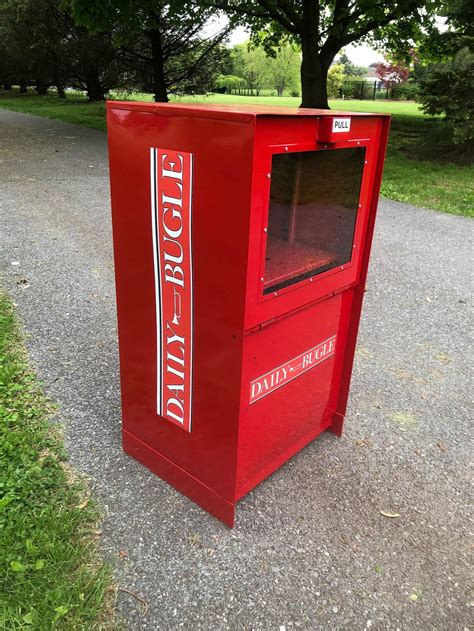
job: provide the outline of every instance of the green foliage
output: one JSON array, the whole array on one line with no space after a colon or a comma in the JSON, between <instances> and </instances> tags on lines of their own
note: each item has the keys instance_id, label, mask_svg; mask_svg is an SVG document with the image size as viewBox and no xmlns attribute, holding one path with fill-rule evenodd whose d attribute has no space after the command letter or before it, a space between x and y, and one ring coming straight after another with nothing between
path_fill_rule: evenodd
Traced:
<instances>
[{"instance_id":1,"label":"green foliage","mask_svg":"<svg viewBox=\"0 0 474 631\"><path fill-rule=\"evenodd\" d=\"M233 47L231 54L233 73L233 78L228 78L226 88L236 91L246 87L251 95L259 95L262 89L268 88L276 91L277 95L281 97L286 90L291 91L297 90L299 83L299 75L301 59L299 51L294 45L286 44L276 49L270 49L247 42ZM239 77L241 82L236 81L234 77Z\"/></svg>"},{"instance_id":2,"label":"green foliage","mask_svg":"<svg viewBox=\"0 0 474 631\"><path fill-rule=\"evenodd\" d=\"M239 76L231 75L219 75L215 82L215 88L224 88L229 91L241 89L246 86L246 82L244 78Z\"/></svg>"},{"instance_id":3,"label":"green foliage","mask_svg":"<svg viewBox=\"0 0 474 631\"><path fill-rule=\"evenodd\" d=\"M205 29L215 12L203 2L191 0L173 0L166 2L154 0L65 0L79 25L96 32L110 30L113 34L113 40L120 54L120 60L129 71L127 87L153 93L156 101L168 101L168 94L204 93L210 89L219 74L228 74L228 51L221 45L227 36L228 27L222 28L211 36Z\"/></svg>"},{"instance_id":4,"label":"green foliage","mask_svg":"<svg viewBox=\"0 0 474 631\"><path fill-rule=\"evenodd\" d=\"M410 78L407 82L397 85L392 88L390 92L390 99L411 100L416 100L418 96L418 85L415 81Z\"/></svg>"},{"instance_id":5,"label":"green foliage","mask_svg":"<svg viewBox=\"0 0 474 631\"><path fill-rule=\"evenodd\" d=\"M299 77L301 61L300 53L294 45L288 44L284 44L276 51L274 56L268 58L269 70L270 73L269 82L272 88L276 90L278 96L282 96L286 90L292 91L297 90L299 83Z\"/></svg>"},{"instance_id":6,"label":"green foliage","mask_svg":"<svg viewBox=\"0 0 474 631\"><path fill-rule=\"evenodd\" d=\"M446 19L445 28L426 34L417 52L418 62L415 66L414 76L417 80L418 90L417 98L422 105L426 113L433 115L442 115L445 122L445 135L450 135L458 144L474 140L474 56L473 52L474 38L474 4L469 0L447 0L443 3L441 14Z\"/></svg>"},{"instance_id":7,"label":"green foliage","mask_svg":"<svg viewBox=\"0 0 474 631\"><path fill-rule=\"evenodd\" d=\"M444 114L447 125L456 142L465 142L474 139L474 54L464 47L456 54L452 60L428 65L421 74L418 84L418 99L421 103L425 112L431 115L440 115Z\"/></svg>"},{"instance_id":8,"label":"green foliage","mask_svg":"<svg viewBox=\"0 0 474 631\"><path fill-rule=\"evenodd\" d=\"M92 35L82 28L76 27L69 13L63 8L61 0L21 0L0 0L0 83L3 75L7 74L12 82L22 86L35 85L39 94L46 94L48 87L54 85L63 95L64 87L68 86L87 91L90 100L101 100L109 89L119 86L124 78L119 67L115 50L112 45L110 32Z\"/></svg>"},{"instance_id":9,"label":"green foliage","mask_svg":"<svg viewBox=\"0 0 474 631\"><path fill-rule=\"evenodd\" d=\"M269 61L262 47L249 46L247 42L234 47L232 51L232 58L234 71L235 75L243 78L251 94L255 93L258 96L262 88L269 86L271 79Z\"/></svg>"},{"instance_id":10,"label":"green foliage","mask_svg":"<svg viewBox=\"0 0 474 631\"><path fill-rule=\"evenodd\" d=\"M328 70L340 50L351 43L371 40L383 45L408 51L434 27L436 10L443 0L399 0L392 2L374 2L370 0L356 0L352 2L335 2L331 0L311 0L303 2L295 2L291 0L206 0L206 4L224 10L229 16L232 24L246 25L250 30L253 43L264 47L269 54L288 42L296 44L302 51L301 79L302 83L302 107L327 107L327 93L326 86Z\"/></svg>"},{"instance_id":11,"label":"green foliage","mask_svg":"<svg viewBox=\"0 0 474 631\"><path fill-rule=\"evenodd\" d=\"M342 85L344 78L344 66L341 64L333 64L330 68L328 73L327 86L327 90L329 98L335 98L339 96L339 91Z\"/></svg>"},{"instance_id":12,"label":"green foliage","mask_svg":"<svg viewBox=\"0 0 474 631\"><path fill-rule=\"evenodd\" d=\"M95 628L103 611L109 579L109 571L99 563L92 533L97 523L97 510L84 499L85 487L80 482L68 480L68 468L64 461L62 441L47 420L52 408L27 364L11 305L5 296L0 294L0 626L4 629L44 629L59 628L68 629Z\"/></svg>"},{"instance_id":13,"label":"green foliage","mask_svg":"<svg viewBox=\"0 0 474 631\"><path fill-rule=\"evenodd\" d=\"M438 13L439 17L445 19L442 28L433 28L425 33L417 49L417 58L421 64L451 61L461 49L466 48L472 51L474 47L474 3L470 0L444 0Z\"/></svg>"},{"instance_id":14,"label":"green foliage","mask_svg":"<svg viewBox=\"0 0 474 631\"><path fill-rule=\"evenodd\" d=\"M337 63L343 65L344 69L344 75L346 78L359 77L363 77L368 73L368 68L361 66L357 66L352 63L347 54L343 51L337 58Z\"/></svg>"}]
</instances>

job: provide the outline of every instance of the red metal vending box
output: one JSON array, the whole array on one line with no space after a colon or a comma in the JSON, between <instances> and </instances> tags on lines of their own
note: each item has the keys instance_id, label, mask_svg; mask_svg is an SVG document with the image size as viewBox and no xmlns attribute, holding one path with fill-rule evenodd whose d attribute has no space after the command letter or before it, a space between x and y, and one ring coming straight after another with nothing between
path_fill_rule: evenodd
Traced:
<instances>
[{"instance_id":1,"label":"red metal vending box","mask_svg":"<svg viewBox=\"0 0 474 631\"><path fill-rule=\"evenodd\" d=\"M341 435L349 387L390 119L381 115L301 109L109 102L107 108L123 415L123 443L125 451L226 524L233 526L236 502L325 429Z\"/></svg>"}]
</instances>

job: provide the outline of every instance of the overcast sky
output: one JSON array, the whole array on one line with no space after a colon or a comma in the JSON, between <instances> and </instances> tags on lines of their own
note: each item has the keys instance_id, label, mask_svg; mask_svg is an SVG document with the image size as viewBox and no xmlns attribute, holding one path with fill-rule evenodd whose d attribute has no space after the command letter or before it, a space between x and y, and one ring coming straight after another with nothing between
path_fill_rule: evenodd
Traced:
<instances>
[{"instance_id":1,"label":"overcast sky","mask_svg":"<svg viewBox=\"0 0 474 631\"><path fill-rule=\"evenodd\" d=\"M380 61L384 58L382 55L370 47L365 45L361 45L359 46L347 46L345 50L350 60L356 65L365 66L369 66L371 63ZM237 27L230 37L230 44L233 45L246 41L249 37L248 31L241 27Z\"/></svg>"}]
</instances>

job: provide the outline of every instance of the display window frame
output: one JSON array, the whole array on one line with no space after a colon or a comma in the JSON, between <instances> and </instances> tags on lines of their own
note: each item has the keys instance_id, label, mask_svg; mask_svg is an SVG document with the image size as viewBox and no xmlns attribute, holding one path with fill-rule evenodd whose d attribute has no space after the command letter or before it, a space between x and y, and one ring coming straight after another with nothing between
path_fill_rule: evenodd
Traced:
<instances>
[{"instance_id":1,"label":"display window frame","mask_svg":"<svg viewBox=\"0 0 474 631\"><path fill-rule=\"evenodd\" d=\"M314 282L324 274L334 273L352 266L356 247L355 242L357 220L361 206L360 201L366 154L366 147L360 144L356 146L310 151L282 151L272 153L269 206L267 213L267 227L264 238L266 245L262 274L263 278L263 292L264 296L283 291L305 281ZM354 217L350 232L350 240L340 246L339 257L344 251L344 260L331 264L331 253L333 258L338 257L336 243L327 243L327 251L321 250L322 255L319 266L316 260L310 262L317 251L318 246L324 245L324 238L318 245L317 240L313 243L309 240L304 245L298 237L298 230L304 231L304 223L305 219L314 225L318 223L317 213L325 210L305 211L305 204L301 201L300 194L305 197L304 180L308 176L307 165L295 161L293 165L294 173L289 175L294 184L291 194L291 201L282 202L280 209L272 205L273 180L278 177L278 166L275 162L275 156L306 156L317 157L314 163L314 177L316 181L319 176L318 169L318 158L329 152L332 157L336 152L360 151L359 159L361 162L355 164L357 178L357 190L353 191L355 195L352 206L346 208L340 207L343 212L354 212ZM280 261L285 260L285 249L290 257L305 251L309 261L305 267L291 269L291 264L285 273L281 262L274 265L273 278L269 277L270 268L268 255L272 253L277 256L280 251ZM272 246L270 243L272 222L275 230L281 233L286 228L288 234L283 238L274 236ZM325 214L333 219L336 212L336 205L327 205ZM320 172L330 181L327 167ZM344 173L338 172L340 183L344 185ZM327 234L335 235L334 226L330 226ZM315 189L323 189L325 185L318 182ZM280 193L286 194L283 184L280 188ZM275 214L272 220L270 216L273 211ZM317 203L317 197L310 203ZM337 159L332 167L337 166ZM322 223L319 218L320 228ZM311 212L315 213L312 217Z\"/></svg>"},{"instance_id":2,"label":"display window frame","mask_svg":"<svg viewBox=\"0 0 474 631\"><path fill-rule=\"evenodd\" d=\"M249 262L248 275L248 296L246 308L246 325L247 329L264 326L284 314L304 307L311 303L328 297L357 283L360 272L361 262L365 241L364 237L370 211L372 185L374 180L376 161L376 138L371 138L372 134L363 133L352 138L333 143L318 143L316 134L308 141L265 143L259 148L257 143L253 174L252 208L250 220ZM356 147L365 147L365 158L359 195L353 242L353 250L351 260L347 263L302 280L271 293L264 293L265 267L269 214L272 162L274 154L297 152L329 151ZM264 132L268 138L273 125ZM278 136L286 135L284 127Z\"/></svg>"}]
</instances>

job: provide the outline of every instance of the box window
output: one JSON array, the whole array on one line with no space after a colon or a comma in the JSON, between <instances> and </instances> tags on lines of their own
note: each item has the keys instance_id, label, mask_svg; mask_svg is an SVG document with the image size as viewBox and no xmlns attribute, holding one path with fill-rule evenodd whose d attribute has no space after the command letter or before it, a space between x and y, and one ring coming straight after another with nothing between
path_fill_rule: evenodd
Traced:
<instances>
[{"instance_id":1,"label":"box window","mask_svg":"<svg viewBox=\"0 0 474 631\"><path fill-rule=\"evenodd\" d=\"M264 295L350 262L351 258L365 155L365 147L356 147L322 151L273 154L264 282Z\"/></svg>"}]
</instances>

